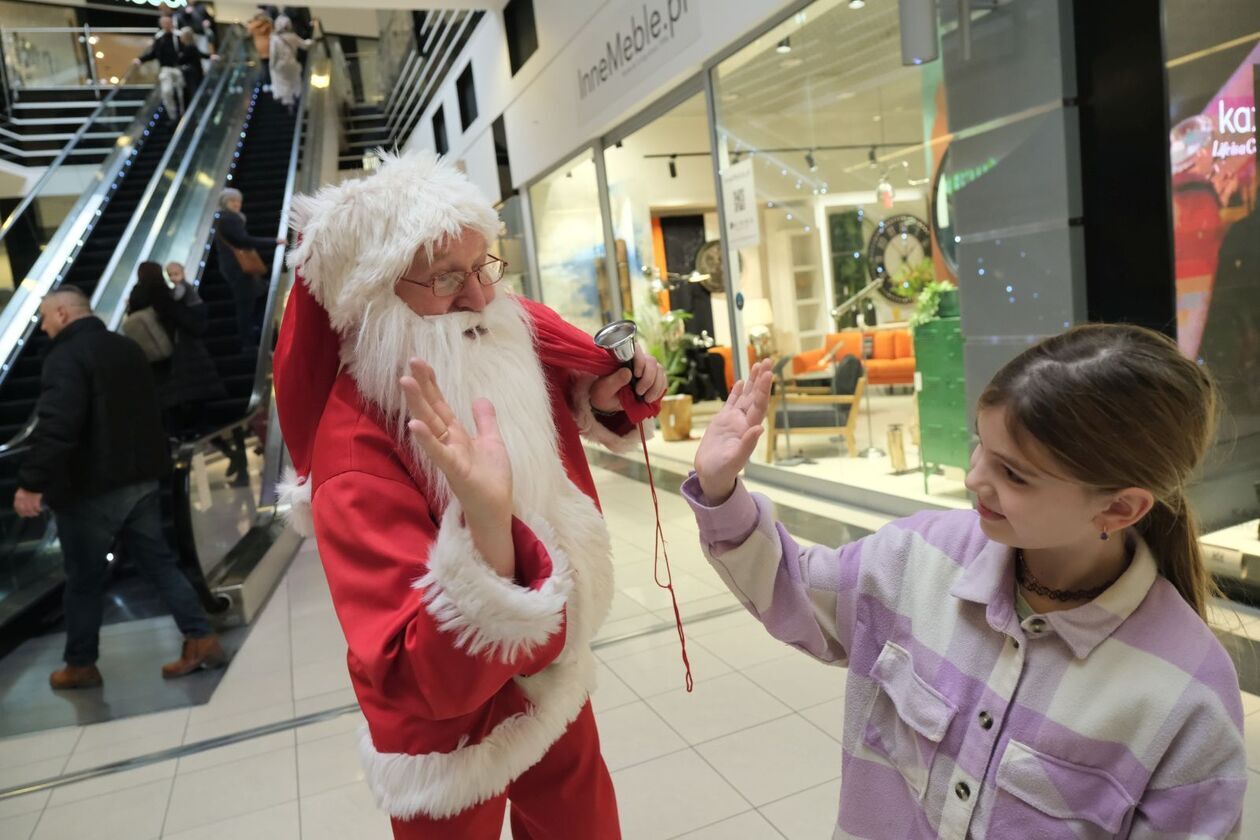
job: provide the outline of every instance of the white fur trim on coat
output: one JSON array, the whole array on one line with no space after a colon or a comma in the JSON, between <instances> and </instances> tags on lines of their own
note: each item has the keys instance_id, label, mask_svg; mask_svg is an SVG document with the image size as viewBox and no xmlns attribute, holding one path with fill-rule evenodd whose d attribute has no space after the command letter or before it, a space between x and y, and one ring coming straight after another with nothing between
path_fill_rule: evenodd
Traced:
<instances>
[{"instance_id":1,"label":"white fur trim on coat","mask_svg":"<svg viewBox=\"0 0 1260 840\"><path fill-rule=\"evenodd\" d=\"M618 435L602 424L595 416L590 397L590 390L597 377L589 374L578 374L575 379L573 391L574 407L574 417L581 435L590 441L601 445L615 453L622 453L630 450L640 442L639 435L637 427L625 435ZM642 428L648 440L652 437L654 430L653 425L649 424Z\"/></svg>"},{"instance_id":2,"label":"white fur trim on coat","mask_svg":"<svg viewBox=\"0 0 1260 840\"><path fill-rule=\"evenodd\" d=\"M477 551L468 528L461 523L461 506L453 500L443 515L436 541L428 553L427 572L412 585L423 592L422 599L441 630L455 634L455 645L471 655L485 654L509 662L541 645L561 628L565 604L573 585L569 560L549 527L539 520L527 523L548 551L552 567L551 576L536 590L525 588L495 572Z\"/></svg>"},{"instance_id":3,"label":"white fur trim on coat","mask_svg":"<svg viewBox=\"0 0 1260 840\"><path fill-rule=\"evenodd\" d=\"M289 465L284 471L276 489L279 505L289 507L285 519L298 535L307 538L314 537L312 505L311 500L311 483L309 477L302 479L298 477L293 467Z\"/></svg>"},{"instance_id":4,"label":"white fur trim on coat","mask_svg":"<svg viewBox=\"0 0 1260 840\"><path fill-rule=\"evenodd\" d=\"M527 521L552 554L553 567L559 558L572 558L573 588L568 597L565 648L558 657L538 674L513 679L531 705L527 711L502 720L485 738L475 744L462 744L450 752L417 754L377 752L365 727L360 734L360 755L369 787L373 790L380 808L396 818L407 819L421 813L437 819L449 817L501 793L511 782L539 761L579 714L595 687L594 661L589 644L608 612L614 590L608 530L594 503L566 478L548 506L561 549L543 526Z\"/></svg>"},{"instance_id":5,"label":"white fur trim on coat","mask_svg":"<svg viewBox=\"0 0 1260 840\"><path fill-rule=\"evenodd\" d=\"M511 782L539 761L579 714L595 686L593 655L586 648L562 663L557 662L535 676L515 678L531 705L530 710L505 719L479 743L459 747L452 752L417 755L377 752L366 727L361 728L359 748L367 782L380 808L395 818L409 819L420 813L435 819L445 819L501 793Z\"/></svg>"}]
</instances>

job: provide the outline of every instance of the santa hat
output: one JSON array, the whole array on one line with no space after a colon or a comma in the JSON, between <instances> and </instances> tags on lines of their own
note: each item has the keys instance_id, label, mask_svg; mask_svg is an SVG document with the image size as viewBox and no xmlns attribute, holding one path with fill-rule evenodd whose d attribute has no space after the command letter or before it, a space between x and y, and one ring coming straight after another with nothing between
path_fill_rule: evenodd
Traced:
<instances>
[{"instance_id":1,"label":"santa hat","mask_svg":"<svg viewBox=\"0 0 1260 840\"><path fill-rule=\"evenodd\" d=\"M373 305L393 296L396 279L404 274L420 248L432 253L467 229L477 230L492 242L498 235L498 216L487 199L453 164L424 149L400 155L378 152L382 162L371 176L324 187L312 196L295 196L291 209L292 224L299 236L298 245L288 254L288 264L295 272L295 283L284 313L273 365L278 418L292 463L277 488L280 504L290 506L289 521L302 536L312 536L309 477L315 437L321 417L341 365L341 336L360 324Z\"/></svg>"}]
</instances>

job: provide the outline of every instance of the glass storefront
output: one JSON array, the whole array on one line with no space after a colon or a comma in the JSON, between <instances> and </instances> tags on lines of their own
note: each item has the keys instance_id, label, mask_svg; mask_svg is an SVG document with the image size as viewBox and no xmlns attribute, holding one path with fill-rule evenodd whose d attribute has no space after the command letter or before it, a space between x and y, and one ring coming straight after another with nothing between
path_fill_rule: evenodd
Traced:
<instances>
[{"instance_id":1,"label":"glass storefront","mask_svg":"<svg viewBox=\"0 0 1260 840\"><path fill-rule=\"evenodd\" d=\"M613 317L614 305L607 277L604 238L599 190L593 153L589 149L563 165L529 188L534 220L541 299L570 322L592 334Z\"/></svg>"},{"instance_id":2,"label":"glass storefront","mask_svg":"<svg viewBox=\"0 0 1260 840\"><path fill-rule=\"evenodd\" d=\"M1205 363L1217 378L1225 401L1220 441L1192 495L1207 530L1223 530L1222 546L1256 541L1260 501L1260 214L1257 210L1256 86L1260 73L1260 5L1248 0L1226 0L1206 6L1187 0L1166 0L1164 6L1169 105L1170 147L1178 340L1186 354Z\"/></svg>"},{"instance_id":3,"label":"glass storefront","mask_svg":"<svg viewBox=\"0 0 1260 840\"><path fill-rule=\"evenodd\" d=\"M976 13L969 40L960 36L954 11L940 10L938 49L921 64L903 64L897 5L818 0L760 32L593 146L528 187L537 254L537 294L567 318L590 332L614 317L634 317L645 344L668 368L671 402L650 448L653 460L686 470L707 424L733 383L756 359L774 359L775 401L748 472L756 477L889 512L970 505L963 483L971 446L969 406L994 370L1034 340L1083 319L1078 186L1066 133L1072 119L1069 35L1056 2L1033 0L1002 13ZM1232 0L1204 16L1190 0L1165 0L1179 341L1187 353L1208 363L1220 379L1228 410L1222 432L1230 451L1217 455L1195 493L1207 529L1248 529L1254 542L1260 497L1260 216L1257 212L1254 88L1260 65L1260 5ZM985 92L994 73L1013 78L998 97ZM1018 54L1007 49L1013 32L1023 40Z\"/></svg>"},{"instance_id":4,"label":"glass storefront","mask_svg":"<svg viewBox=\"0 0 1260 840\"><path fill-rule=\"evenodd\" d=\"M526 242L527 229L525 223L524 200L518 195L513 195L501 202L496 208L500 219L500 233L497 242L490 245L490 251L508 264L501 283L519 296L527 296L531 293L530 273Z\"/></svg>"}]
</instances>

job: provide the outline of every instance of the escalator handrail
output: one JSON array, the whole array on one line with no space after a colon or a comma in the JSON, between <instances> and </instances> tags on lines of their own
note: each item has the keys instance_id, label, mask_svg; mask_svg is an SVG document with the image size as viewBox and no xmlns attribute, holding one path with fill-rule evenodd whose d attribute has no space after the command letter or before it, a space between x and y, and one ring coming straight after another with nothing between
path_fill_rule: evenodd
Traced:
<instances>
[{"instance_id":1,"label":"escalator handrail","mask_svg":"<svg viewBox=\"0 0 1260 840\"><path fill-rule=\"evenodd\" d=\"M213 112L229 75L227 61L223 61L221 67L212 68L211 73L219 70L219 78L214 84L213 98L200 114L196 110L199 101L211 86L209 74L187 107L139 201L135 212L117 243L112 257L102 273L102 280L106 279L116 268L150 202L163 178L172 158L189 126L195 121L200 132ZM28 424L9 441L0 444L0 457L27 441L36 424L34 412ZM125 294L119 297L121 302L107 318L101 317L112 330L122 318L117 312L125 309ZM198 132L181 160L180 173L186 171L188 161L195 152L195 140L200 137ZM18 346L27 342L38 325L37 319L28 322ZM99 281L92 300L94 309L107 284ZM169 210L171 195L176 191L171 189L165 197L161 212ZM14 365L10 364L0 371L0 384ZM225 40L225 46L235 46L231 40ZM154 224L158 228L162 222L159 218Z\"/></svg>"},{"instance_id":2,"label":"escalator handrail","mask_svg":"<svg viewBox=\"0 0 1260 840\"><path fill-rule=\"evenodd\" d=\"M90 130L93 125L103 114L126 84L131 75L140 68L134 64L129 67L124 75L108 94L101 100L86 120L69 139L58 154L48 166L44 173L26 194L18 205L0 225L0 243L16 223L17 220L41 193L42 188L57 175L58 168L63 165L76 145Z\"/></svg>"},{"instance_id":3,"label":"escalator handrail","mask_svg":"<svg viewBox=\"0 0 1260 840\"><path fill-rule=\"evenodd\" d=\"M254 387L248 405L250 412L263 408L270 394L270 380L272 369L272 355L264 349L270 348L275 330L274 318L277 307L281 300L281 281L285 267L286 247L277 247L273 256L259 345L265 352L260 352L255 372ZM308 58L301 97L301 108L295 119L294 130L290 148L281 210L275 237L288 239L289 233L291 204L296 183L304 123L307 117L310 97L310 85L314 62L313 55Z\"/></svg>"}]
</instances>

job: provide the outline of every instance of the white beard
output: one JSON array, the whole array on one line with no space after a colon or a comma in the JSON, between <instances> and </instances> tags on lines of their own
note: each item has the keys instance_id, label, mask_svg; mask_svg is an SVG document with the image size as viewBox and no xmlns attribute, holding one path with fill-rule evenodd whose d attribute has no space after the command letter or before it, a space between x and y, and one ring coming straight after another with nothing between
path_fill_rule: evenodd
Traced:
<instances>
[{"instance_id":1,"label":"white beard","mask_svg":"<svg viewBox=\"0 0 1260 840\"><path fill-rule=\"evenodd\" d=\"M409 373L408 363L411 358L423 359L433 368L438 385L455 416L469 433L476 435L471 405L476 398L488 398L494 405L501 435L511 462L517 513L543 512L568 480L559 457L547 386L525 312L511 295L501 293L481 313L457 312L436 316L418 316L394 295L368 305L362 329L348 341L347 365L363 396L380 407L398 440L405 444L427 482L431 508L439 514L449 503L451 492L445 477L424 453L407 428L410 415L398 380ZM476 338L466 334L475 329Z\"/></svg>"}]
</instances>

